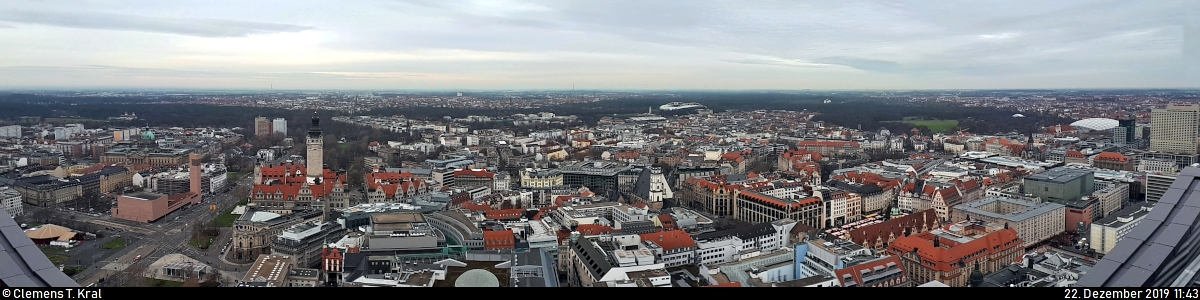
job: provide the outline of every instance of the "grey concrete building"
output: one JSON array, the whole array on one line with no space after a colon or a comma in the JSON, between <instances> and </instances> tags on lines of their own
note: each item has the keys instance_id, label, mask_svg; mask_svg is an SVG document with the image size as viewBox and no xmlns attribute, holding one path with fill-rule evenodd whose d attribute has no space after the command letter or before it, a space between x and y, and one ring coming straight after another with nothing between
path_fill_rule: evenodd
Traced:
<instances>
[{"instance_id":1,"label":"grey concrete building","mask_svg":"<svg viewBox=\"0 0 1200 300\"><path fill-rule=\"evenodd\" d=\"M1000 224L1007 224L1016 231L1027 247L1052 238L1064 232L1066 221L1066 205L1050 202L1039 202L997 197L989 197L973 202L961 204L952 208L951 218L955 222L967 220L980 220Z\"/></svg>"},{"instance_id":2,"label":"grey concrete building","mask_svg":"<svg viewBox=\"0 0 1200 300\"><path fill-rule=\"evenodd\" d=\"M1031 194L1044 200L1052 202L1062 202L1078 200L1082 197L1091 196L1095 190L1094 181L1094 172L1089 170L1061 167L1048 170L1025 178L1022 189L1024 193Z\"/></svg>"}]
</instances>

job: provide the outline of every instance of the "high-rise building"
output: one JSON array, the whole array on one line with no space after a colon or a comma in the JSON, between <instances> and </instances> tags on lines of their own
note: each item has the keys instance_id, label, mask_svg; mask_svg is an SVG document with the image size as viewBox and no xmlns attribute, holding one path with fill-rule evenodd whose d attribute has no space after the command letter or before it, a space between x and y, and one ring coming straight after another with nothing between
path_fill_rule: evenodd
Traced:
<instances>
[{"instance_id":1,"label":"high-rise building","mask_svg":"<svg viewBox=\"0 0 1200 300\"><path fill-rule=\"evenodd\" d=\"M1200 104L1179 105L1171 104L1162 109L1152 109L1151 123L1150 150L1168 153L1196 155L1200 152L1200 145L1197 141L1197 137L1200 137Z\"/></svg>"},{"instance_id":2,"label":"high-rise building","mask_svg":"<svg viewBox=\"0 0 1200 300\"><path fill-rule=\"evenodd\" d=\"M287 134L287 120L283 118L275 118L272 122L272 132L276 134L280 134L285 135Z\"/></svg>"},{"instance_id":3,"label":"high-rise building","mask_svg":"<svg viewBox=\"0 0 1200 300\"><path fill-rule=\"evenodd\" d=\"M1148 202L1156 202L1161 199L1170 187L1173 182L1177 180L1177 176L1168 174L1148 173L1145 177L1143 184L1145 187L1145 200Z\"/></svg>"},{"instance_id":4,"label":"high-rise building","mask_svg":"<svg viewBox=\"0 0 1200 300\"><path fill-rule=\"evenodd\" d=\"M324 168L322 159L323 151L323 142L322 133L319 124L319 117L317 116L317 112L314 112L312 119L311 127L306 138L307 152L306 162L307 168L307 176L313 178L322 178Z\"/></svg>"},{"instance_id":5,"label":"high-rise building","mask_svg":"<svg viewBox=\"0 0 1200 300\"><path fill-rule=\"evenodd\" d=\"M0 138L17 138L21 137L22 130L22 126L18 125L11 125L7 126L0 127Z\"/></svg>"},{"instance_id":6,"label":"high-rise building","mask_svg":"<svg viewBox=\"0 0 1200 300\"><path fill-rule=\"evenodd\" d=\"M1112 129L1113 131L1113 142L1120 145L1132 145L1135 141L1135 137L1136 121L1131 118L1126 118L1124 119L1118 120L1118 127Z\"/></svg>"},{"instance_id":7,"label":"high-rise building","mask_svg":"<svg viewBox=\"0 0 1200 300\"><path fill-rule=\"evenodd\" d=\"M21 196L19 192L6 186L0 186L0 206L8 216L13 217L19 216L23 214L23 207L21 203Z\"/></svg>"},{"instance_id":8,"label":"high-rise building","mask_svg":"<svg viewBox=\"0 0 1200 300\"><path fill-rule=\"evenodd\" d=\"M257 117L254 122L255 136L261 137L270 136L272 133L272 125L270 121L265 117Z\"/></svg>"}]
</instances>

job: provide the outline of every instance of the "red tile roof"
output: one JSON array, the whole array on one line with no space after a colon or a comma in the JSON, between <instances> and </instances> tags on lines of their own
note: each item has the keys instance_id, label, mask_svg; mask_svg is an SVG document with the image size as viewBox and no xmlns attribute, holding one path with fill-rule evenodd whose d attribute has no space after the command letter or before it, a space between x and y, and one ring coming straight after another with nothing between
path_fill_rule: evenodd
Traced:
<instances>
[{"instance_id":1,"label":"red tile roof","mask_svg":"<svg viewBox=\"0 0 1200 300\"><path fill-rule=\"evenodd\" d=\"M521 209L490 210L485 211L485 218L493 220L511 220L520 219L523 215L526 209Z\"/></svg>"},{"instance_id":2,"label":"red tile roof","mask_svg":"<svg viewBox=\"0 0 1200 300\"><path fill-rule=\"evenodd\" d=\"M484 231L483 234L485 250L498 250L515 249L515 236L512 229L501 231Z\"/></svg>"},{"instance_id":3,"label":"red tile roof","mask_svg":"<svg viewBox=\"0 0 1200 300\"><path fill-rule=\"evenodd\" d=\"M1023 247L1024 242L1020 239L1016 231L1012 229L1002 229L988 234L980 238L962 244L958 244L950 240L940 239L941 247L934 247L933 240L937 237L931 233L927 232L907 237L897 238L889 247L889 251L894 255L909 253L915 250L922 260L934 264L926 268L941 271L952 271L958 268L953 265L962 262L970 262L1017 247Z\"/></svg>"},{"instance_id":4,"label":"red tile roof","mask_svg":"<svg viewBox=\"0 0 1200 300\"><path fill-rule=\"evenodd\" d=\"M671 230L675 229L675 223L673 219L670 215L666 214L661 214L657 216L660 222L663 229L666 230Z\"/></svg>"},{"instance_id":5,"label":"red tile roof","mask_svg":"<svg viewBox=\"0 0 1200 300\"><path fill-rule=\"evenodd\" d=\"M580 232L584 236L589 236L605 234L616 232L612 227L603 225L595 224L582 224L576 227L576 231Z\"/></svg>"},{"instance_id":6,"label":"red tile roof","mask_svg":"<svg viewBox=\"0 0 1200 300\"><path fill-rule=\"evenodd\" d=\"M692 247L696 247L697 245L690 235L685 232L676 230L643 234L640 235L642 241L656 244L664 249L664 251L670 251Z\"/></svg>"},{"instance_id":7,"label":"red tile roof","mask_svg":"<svg viewBox=\"0 0 1200 300\"><path fill-rule=\"evenodd\" d=\"M559 206L555 205L556 206L550 206L544 207L539 209L539 212L532 218L535 220L541 220L542 217L547 213L552 210L556 210Z\"/></svg>"},{"instance_id":8,"label":"red tile roof","mask_svg":"<svg viewBox=\"0 0 1200 300\"><path fill-rule=\"evenodd\" d=\"M846 142L830 141L802 141L797 143L797 147L854 147L856 148L859 147L859 143L850 141Z\"/></svg>"},{"instance_id":9,"label":"red tile roof","mask_svg":"<svg viewBox=\"0 0 1200 300\"><path fill-rule=\"evenodd\" d=\"M465 169L463 170L459 170L454 172L454 176L457 178L462 177L487 178L493 178L496 174L485 170L469 170Z\"/></svg>"},{"instance_id":10,"label":"red tile roof","mask_svg":"<svg viewBox=\"0 0 1200 300\"><path fill-rule=\"evenodd\" d=\"M741 192L739 195L745 196L746 199L773 206L782 209L798 209L801 207L808 205L821 203L821 199L814 197L810 197L794 203L789 203L783 200L773 197L753 192L745 191L747 192Z\"/></svg>"},{"instance_id":11,"label":"red tile roof","mask_svg":"<svg viewBox=\"0 0 1200 300\"><path fill-rule=\"evenodd\" d=\"M904 272L902 263L898 256L893 255L877 260L863 263L835 271L835 277L840 281L843 286L847 286L846 275L851 275L849 279L853 280L858 287L864 287L862 275L864 270L869 272L873 270L875 267L880 266L887 268L890 263L900 270L901 282L902 283L908 282ZM866 287L878 286L879 282L874 285L868 286Z\"/></svg>"},{"instance_id":12,"label":"red tile roof","mask_svg":"<svg viewBox=\"0 0 1200 300\"><path fill-rule=\"evenodd\" d=\"M943 201L948 201L957 197L959 197L959 193L957 188L955 187L949 187L939 190L939 192Z\"/></svg>"},{"instance_id":13,"label":"red tile roof","mask_svg":"<svg viewBox=\"0 0 1200 300\"><path fill-rule=\"evenodd\" d=\"M282 183L278 183L269 185L263 184L255 185L252 191L251 197L256 197L260 194L282 194L282 200L295 200L306 185L315 199L322 199L327 195L331 193L337 184L344 184L345 180L345 175L338 175L328 172L326 178L319 184L308 185L305 177L298 177L299 181L293 180L289 178Z\"/></svg>"},{"instance_id":14,"label":"red tile roof","mask_svg":"<svg viewBox=\"0 0 1200 300\"><path fill-rule=\"evenodd\" d=\"M1130 158L1123 155L1119 153L1111 152L1103 152L1096 156L1096 160L1109 161L1118 162L1122 163L1127 162Z\"/></svg>"},{"instance_id":15,"label":"red tile roof","mask_svg":"<svg viewBox=\"0 0 1200 300\"><path fill-rule=\"evenodd\" d=\"M903 237L906 228L911 228L911 233L916 233L940 227L936 210L931 209L899 217L880 223L866 226L856 229L849 230L849 240L859 245L864 245L869 248L875 247L877 242L888 243L890 237Z\"/></svg>"},{"instance_id":16,"label":"red tile roof","mask_svg":"<svg viewBox=\"0 0 1200 300\"><path fill-rule=\"evenodd\" d=\"M481 204L471 203L465 203L460 207L462 208L471 211L488 211L492 209L491 206Z\"/></svg>"}]
</instances>

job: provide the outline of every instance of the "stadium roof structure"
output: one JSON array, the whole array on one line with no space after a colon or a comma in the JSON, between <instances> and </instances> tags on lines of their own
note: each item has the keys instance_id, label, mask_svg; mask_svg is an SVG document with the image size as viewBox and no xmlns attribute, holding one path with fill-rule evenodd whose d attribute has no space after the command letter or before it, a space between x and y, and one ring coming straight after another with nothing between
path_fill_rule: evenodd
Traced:
<instances>
[{"instance_id":1,"label":"stadium roof structure","mask_svg":"<svg viewBox=\"0 0 1200 300\"><path fill-rule=\"evenodd\" d=\"M1069 125L1079 128L1084 128L1090 130L1094 130L1098 131L1111 129L1119 126L1119 121L1113 119L1103 118L1090 118L1086 119L1080 120Z\"/></svg>"}]
</instances>

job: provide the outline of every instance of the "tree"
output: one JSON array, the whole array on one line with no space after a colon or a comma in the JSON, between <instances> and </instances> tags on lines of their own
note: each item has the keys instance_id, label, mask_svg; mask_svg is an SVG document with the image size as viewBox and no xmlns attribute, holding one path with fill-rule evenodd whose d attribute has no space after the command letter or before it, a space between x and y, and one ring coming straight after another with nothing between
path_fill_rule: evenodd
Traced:
<instances>
[{"instance_id":1,"label":"tree","mask_svg":"<svg viewBox=\"0 0 1200 300\"><path fill-rule=\"evenodd\" d=\"M201 285L200 286L199 276L194 276L188 275L183 282L181 286L182 287L200 287Z\"/></svg>"}]
</instances>

